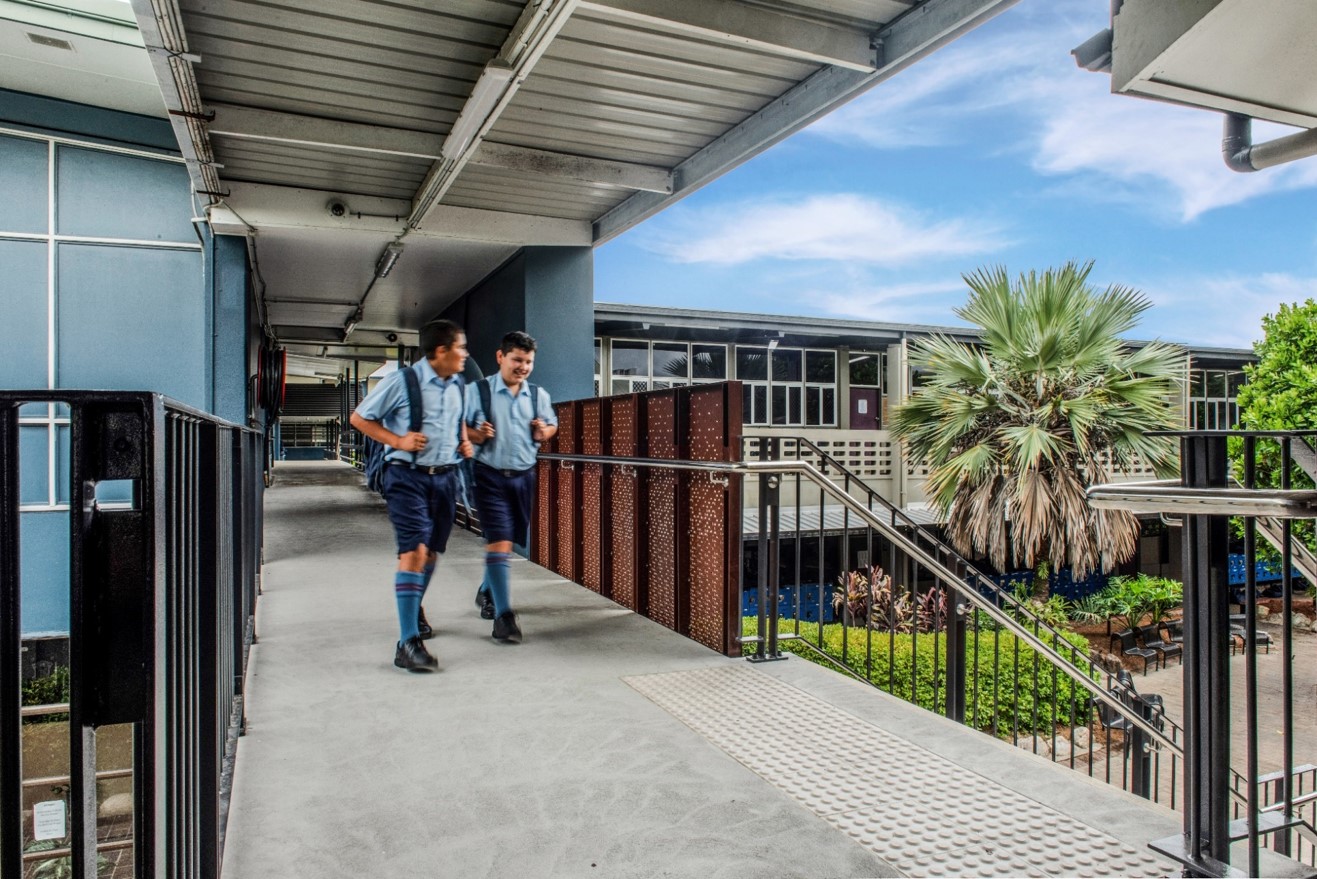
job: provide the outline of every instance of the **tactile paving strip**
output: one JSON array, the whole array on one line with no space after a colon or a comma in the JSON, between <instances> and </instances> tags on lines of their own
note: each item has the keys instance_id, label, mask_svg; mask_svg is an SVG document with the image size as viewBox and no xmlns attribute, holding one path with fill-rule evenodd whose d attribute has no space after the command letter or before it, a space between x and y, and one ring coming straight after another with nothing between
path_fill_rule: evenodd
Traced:
<instances>
[{"instance_id":1,"label":"tactile paving strip","mask_svg":"<svg viewBox=\"0 0 1317 879\"><path fill-rule=\"evenodd\" d=\"M1174 868L1091 827L862 720L745 664L623 678L628 684L753 771L861 843L907 876L1168 876Z\"/></svg>"}]
</instances>

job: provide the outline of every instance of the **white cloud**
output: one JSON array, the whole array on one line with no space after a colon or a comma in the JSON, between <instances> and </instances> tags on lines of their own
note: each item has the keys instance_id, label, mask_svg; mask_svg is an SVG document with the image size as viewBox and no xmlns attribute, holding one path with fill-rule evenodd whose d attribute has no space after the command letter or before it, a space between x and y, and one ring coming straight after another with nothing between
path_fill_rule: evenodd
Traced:
<instances>
[{"instance_id":1,"label":"white cloud","mask_svg":"<svg viewBox=\"0 0 1317 879\"><path fill-rule=\"evenodd\" d=\"M641 245L677 262L719 265L737 265L760 259L847 261L879 266L899 266L926 259L986 253L999 249L1007 243L995 224L959 219L933 219L908 208L867 197L845 193L813 196L794 201L749 201L700 209L676 209L649 229Z\"/></svg>"},{"instance_id":2,"label":"white cloud","mask_svg":"<svg viewBox=\"0 0 1317 879\"><path fill-rule=\"evenodd\" d=\"M1106 5L1085 0L1059 0L1045 5L1016 8L982 30L942 50L810 127L809 133L883 149L962 144L982 152L1023 151L1039 174L1078 181L1085 191L1112 201L1135 202L1148 212L1189 222L1209 210L1243 202L1264 194L1317 186L1317 160L1311 159L1246 175L1227 170L1220 154L1221 114L1110 93L1110 76L1079 70L1068 51L1107 24L1093 12ZM1255 125L1254 140L1259 143L1293 130L1260 122ZM1006 138L990 145L974 141L988 122Z\"/></svg>"},{"instance_id":3,"label":"white cloud","mask_svg":"<svg viewBox=\"0 0 1317 879\"><path fill-rule=\"evenodd\" d=\"M1171 279L1146 282L1139 287L1156 306L1148 311L1136 335L1161 337L1168 340L1209 346L1247 348L1262 337L1261 321L1264 315L1275 314L1282 303L1300 303L1310 298L1317 298L1317 277L1302 277L1286 273L1265 273L1254 276L1235 274Z\"/></svg>"},{"instance_id":4,"label":"white cloud","mask_svg":"<svg viewBox=\"0 0 1317 879\"><path fill-rule=\"evenodd\" d=\"M876 284L870 279L858 279L845 291L819 291L807 294L806 298L823 314L836 317L850 317L883 322L929 324L942 326L958 322L952 313L952 308L964 304L967 288L961 280L895 283L886 285Z\"/></svg>"}]
</instances>

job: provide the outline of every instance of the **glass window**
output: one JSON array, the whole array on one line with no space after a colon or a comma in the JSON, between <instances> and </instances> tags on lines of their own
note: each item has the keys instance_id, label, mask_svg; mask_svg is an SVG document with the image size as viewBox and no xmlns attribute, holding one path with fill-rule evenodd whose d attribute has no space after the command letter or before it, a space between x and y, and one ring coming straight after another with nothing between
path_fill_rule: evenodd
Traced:
<instances>
[{"instance_id":1,"label":"glass window","mask_svg":"<svg viewBox=\"0 0 1317 879\"><path fill-rule=\"evenodd\" d=\"M1221 371L1213 371L1207 372L1207 397L1216 398L1222 398L1226 396L1226 390L1225 373Z\"/></svg>"},{"instance_id":2,"label":"glass window","mask_svg":"<svg viewBox=\"0 0 1317 879\"><path fill-rule=\"evenodd\" d=\"M788 386L789 419L789 423L794 425L803 424L802 399L803 388L795 386Z\"/></svg>"},{"instance_id":3,"label":"glass window","mask_svg":"<svg viewBox=\"0 0 1317 879\"><path fill-rule=\"evenodd\" d=\"M831 425L836 423L836 392L834 388L826 387L822 389L823 393L821 419L821 424Z\"/></svg>"},{"instance_id":4,"label":"glass window","mask_svg":"<svg viewBox=\"0 0 1317 879\"><path fill-rule=\"evenodd\" d=\"M774 385L772 389L771 423L775 425L787 425L787 386L783 385Z\"/></svg>"},{"instance_id":5,"label":"glass window","mask_svg":"<svg viewBox=\"0 0 1317 879\"><path fill-rule=\"evenodd\" d=\"M612 374L617 375L631 375L647 377L649 373L649 343L641 341L623 341L615 340L611 343L612 351Z\"/></svg>"},{"instance_id":6,"label":"glass window","mask_svg":"<svg viewBox=\"0 0 1317 879\"><path fill-rule=\"evenodd\" d=\"M854 386L878 386L880 382L879 369L880 355L876 353L863 353L851 352L849 363L850 383Z\"/></svg>"},{"instance_id":7,"label":"glass window","mask_svg":"<svg viewBox=\"0 0 1317 879\"><path fill-rule=\"evenodd\" d=\"M1237 397L1240 389L1243 386L1245 377L1243 372L1230 372L1228 376L1227 396L1231 398Z\"/></svg>"},{"instance_id":8,"label":"glass window","mask_svg":"<svg viewBox=\"0 0 1317 879\"><path fill-rule=\"evenodd\" d=\"M798 349L777 349L772 352L772 381L798 382L802 380L802 351Z\"/></svg>"},{"instance_id":9,"label":"glass window","mask_svg":"<svg viewBox=\"0 0 1317 879\"><path fill-rule=\"evenodd\" d=\"M822 389L818 387L806 387L805 423L812 426L821 424L821 409Z\"/></svg>"},{"instance_id":10,"label":"glass window","mask_svg":"<svg viewBox=\"0 0 1317 879\"><path fill-rule=\"evenodd\" d=\"M690 373L689 353L688 346L683 343L655 343L653 347L653 365L654 375L656 379L660 377L683 380L678 384L684 384Z\"/></svg>"},{"instance_id":11,"label":"glass window","mask_svg":"<svg viewBox=\"0 0 1317 879\"><path fill-rule=\"evenodd\" d=\"M836 378L836 357L835 352L827 351L810 351L805 354L806 370L806 382L833 383Z\"/></svg>"},{"instance_id":12,"label":"glass window","mask_svg":"<svg viewBox=\"0 0 1317 879\"><path fill-rule=\"evenodd\" d=\"M601 369L601 352L602 344L600 339L596 338L594 341L594 375L599 376Z\"/></svg>"},{"instance_id":13,"label":"glass window","mask_svg":"<svg viewBox=\"0 0 1317 879\"><path fill-rule=\"evenodd\" d=\"M760 347L738 347L736 351L736 377L740 380L766 380L768 376L767 369L767 349Z\"/></svg>"},{"instance_id":14,"label":"glass window","mask_svg":"<svg viewBox=\"0 0 1317 879\"><path fill-rule=\"evenodd\" d=\"M692 345L692 376L696 379L725 380L727 376L727 360L726 347L722 345Z\"/></svg>"}]
</instances>

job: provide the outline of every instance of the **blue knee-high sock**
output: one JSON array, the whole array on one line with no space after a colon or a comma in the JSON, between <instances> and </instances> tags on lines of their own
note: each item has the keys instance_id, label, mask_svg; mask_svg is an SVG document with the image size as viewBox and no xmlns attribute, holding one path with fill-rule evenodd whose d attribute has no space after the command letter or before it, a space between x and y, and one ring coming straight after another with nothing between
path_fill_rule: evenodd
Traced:
<instances>
[{"instance_id":1,"label":"blue knee-high sock","mask_svg":"<svg viewBox=\"0 0 1317 879\"><path fill-rule=\"evenodd\" d=\"M418 614L424 589L425 578L422 572L397 571L395 578L395 594L400 626L400 641L404 642L419 635L418 622Z\"/></svg>"},{"instance_id":2,"label":"blue knee-high sock","mask_svg":"<svg viewBox=\"0 0 1317 879\"><path fill-rule=\"evenodd\" d=\"M496 617L511 609L510 598L510 553L502 552L486 552L486 581L494 606Z\"/></svg>"},{"instance_id":3,"label":"blue knee-high sock","mask_svg":"<svg viewBox=\"0 0 1317 879\"><path fill-rule=\"evenodd\" d=\"M437 556L432 560L427 561L422 571L423 579L421 594L422 601L432 579L438 560Z\"/></svg>"}]
</instances>

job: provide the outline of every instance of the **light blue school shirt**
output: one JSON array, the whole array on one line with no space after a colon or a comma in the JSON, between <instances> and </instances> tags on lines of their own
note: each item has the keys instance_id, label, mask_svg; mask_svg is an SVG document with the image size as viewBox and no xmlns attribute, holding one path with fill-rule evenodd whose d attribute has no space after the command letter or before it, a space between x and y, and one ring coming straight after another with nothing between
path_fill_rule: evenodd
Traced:
<instances>
[{"instance_id":1,"label":"light blue school shirt","mask_svg":"<svg viewBox=\"0 0 1317 879\"><path fill-rule=\"evenodd\" d=\"M419 378L423 408L423 420L421 430L428 438L427 444L414 463L427 466L438 466L458 462L458 428L464 405L462 381L458 374L442 380L427 361L423 358L409 367ZM357 408L356 413L367 420L381 422L385 428L402 437L408 432L410 421L407 389L403 371L399 369L385 377ZM386 452L386 460L412 463L413 453L391 448Z\"/></svg>"},{"instance_id":2,"label":"light blue school shirt","mask_svg":"<svg viewBox=\"0 0 1317 879\"><path fill-rule=\"evenodd\" d=\"M540 444L532 439L530 424L534 414L527 382L522 382L515 400L499 372L491 376L491 405L494 417L489 417L482 409L479 389L473 386L467 391L466 418L468 426L474 429L487 420L494 424L496 433L493 443L475 444L475 461L497 469L522 471L535 466ZM548 425L558 425L548 392L537 385L538 415Z\"/></svg>"}]
</instances>

